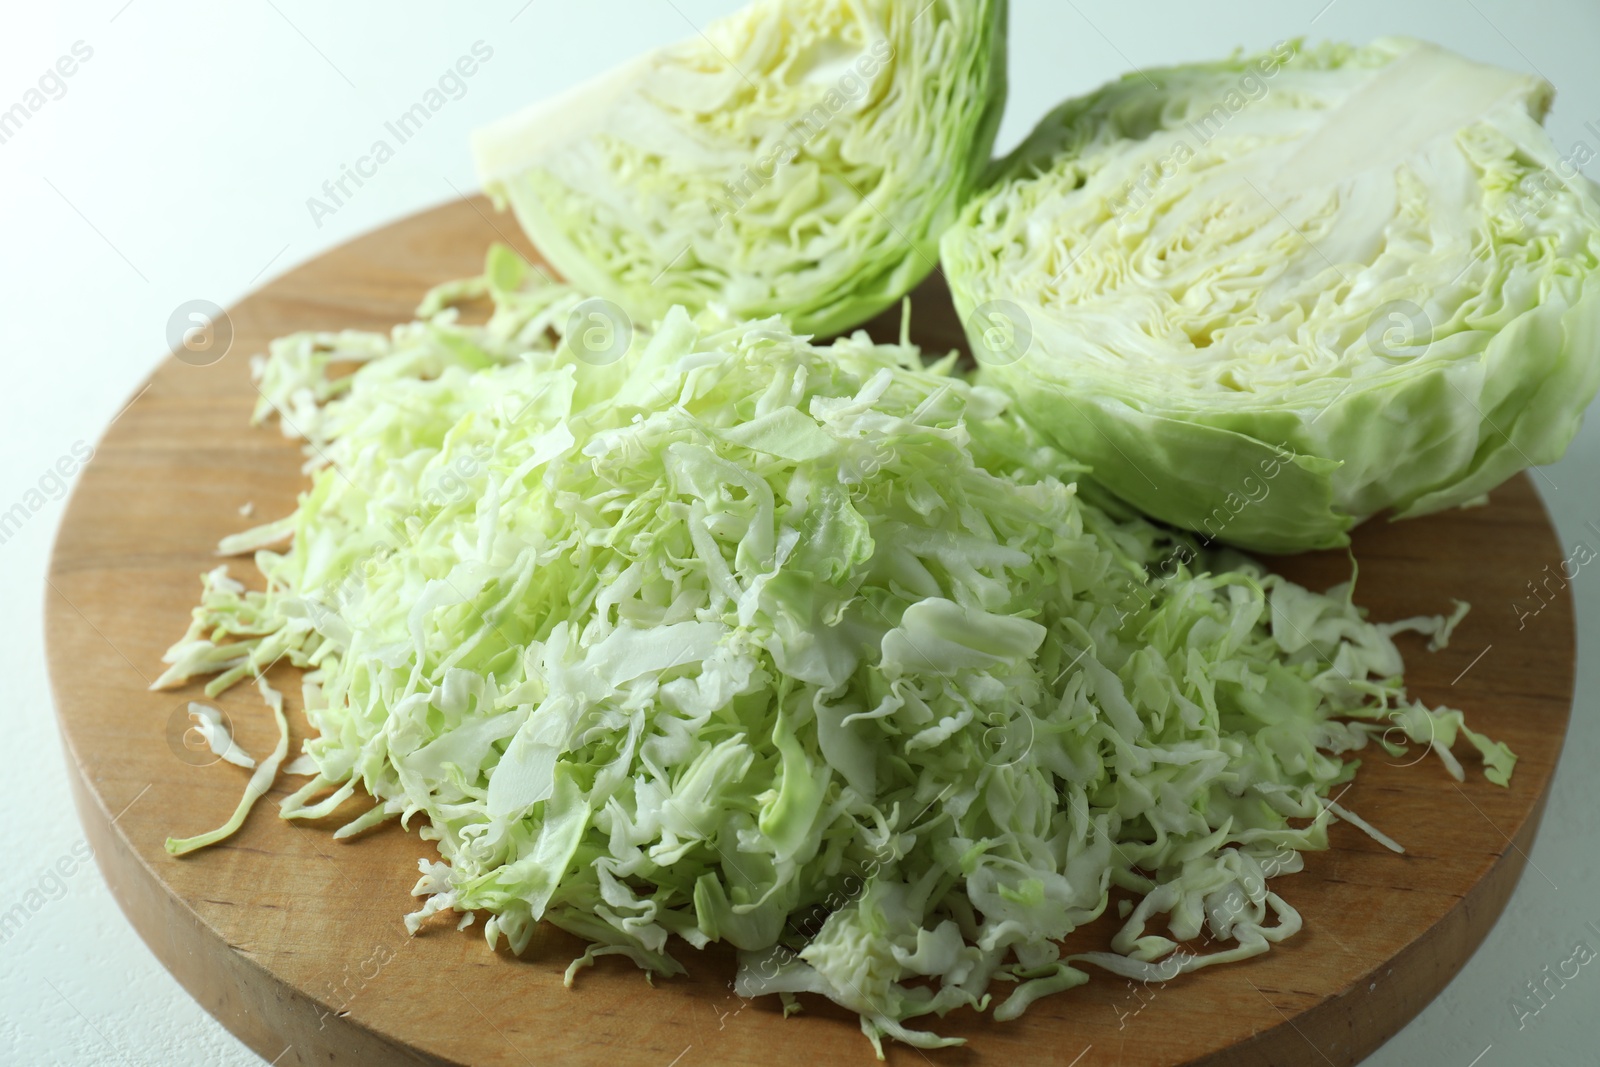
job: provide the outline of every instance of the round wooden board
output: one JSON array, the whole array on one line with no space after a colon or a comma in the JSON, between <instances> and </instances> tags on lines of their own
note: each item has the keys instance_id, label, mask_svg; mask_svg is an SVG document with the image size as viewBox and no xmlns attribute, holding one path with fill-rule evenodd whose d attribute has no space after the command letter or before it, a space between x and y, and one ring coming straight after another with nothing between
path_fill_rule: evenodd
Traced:
<instances>
[{"instance_id":1,"label":"round wooden board","mask_svg":"<svg viewBox=\"0 0 1600 1067\"><path fill-rule=\"evenodd\" d=\"M605 958L566 990L561 975L581 945L551 929L520 960L444 923L409 938L403 925L418 860L434 849L393 824L351 842L333 842L325 825L293 825L274 817L281 781L231 841L178 861L163 852L164 838L216 826L236 804L248 773L223 763L196 767L168 731L200 689L149 693L163 650L181 634L218 539L251 523L238 510L253 501L257 521L287 513L303 485L299 444L246 422L256 396L246 364L271 338L300 329L378 328L407 320L426 286L477 272L491 240L523 245L510 222L478 199L439 207L357 240L271 284L231 311L232 350L212 366L168 360L105 436L69 504L51 565L46 608L50 669L80 813L108 882L137 930L193 996L273 1064L669 1064L866 1062L872 1053L850 1015L822 1002L785 1021L774 1001L743 1002L730 990L731 954L678 947L690 976L649 984L628 962ZM1561 561L1558 543L1526 475L1496 491L1489 506L1396 525L1370 523L1356 534L1360 600L1378 619L1449 610L1452 596L1475 602L1450 648L1434 655L1406 640L1411 691L1426 701L1463 707L1473 725L1509 743L1521 758L1509 790L1486 783L1474 756L1458 786L1431 757L1406 767L1375 750L1342 802L1400 840L1409 851L1395 856L1344 823L1333 828L1331 851L1309 857L1306 871L1273 883L1304 915L1305 931L1265 956L1146 988L1100 973L1088 986L1042 1001L1012 1024L962 1011L933 1026L970 1044L928 1053L891 1045L891 1063L1118 1065L1356 1064L1433 998L1486 935L1521 874L1565 732L1572 695L1575 628L1565 592L1520 625L1516 606L1537 607L1528 587ZM270 751L276 730L251 687L238 687L220 700L247 751ZM1343 552L1279 560L1283 573L1319 589L1349 576ZM919 295L923 337L954 340L947 305L933 287ZM1103 944L1114 922L1074 934L1074 946ZM296 704L292 670L274 678ZM307 729L296 712L293 753ZM897 312L879 324L895 333Z\"/></svg>"}]
</instances>

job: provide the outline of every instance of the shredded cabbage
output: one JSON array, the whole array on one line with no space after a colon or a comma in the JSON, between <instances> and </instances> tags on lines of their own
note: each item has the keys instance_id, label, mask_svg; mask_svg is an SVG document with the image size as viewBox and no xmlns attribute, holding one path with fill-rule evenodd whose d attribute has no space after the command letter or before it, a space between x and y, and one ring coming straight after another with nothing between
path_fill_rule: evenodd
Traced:
<instances>
[{"instance_id":1,"label":"shredded cabbage","mask_svg":"<svg viewBox=\"0 0 1600 1067\"><path fill-rule=\"evenodd\" d=\"M257 762L235 742L220 710L197 702L190 702L186 710L194 724L192 728L199 734L211 752L220 758L241 767L253 770Z\"/></svg>"},{"instance_id":2,"label":"shredded cabbage","mask_svg":"<svg viewBox=\"0 0 1600 1067\"><path fill-rule=\"evenodd\" d=\"M1088 981L1087 966L1151 980L1263 952L1301 924L1269 879L1301 868L1301 851L1326 847L1329 821L1352 817L1330 799L1368 743L1433 745L1445 758L1459 735L1481 752L1487 777L1504 784L1515 757L1464 726L1459 710L1427 708L1406 696L1393 632L1404 627L1447 638L1450 619L1369 624L1344 585L1323 596L1084 495L1069 479L1082 470L1013 416L1005 395L962 379L949 358L925 366L912 345L876 345L863 334L817 347L777 318L754 322L675 309L607 366L580 359L560 333L581 294L540 281L513 254L497 247L484 278L443 288L393 334L303 334L277 341L259 368L262 419L277 410L285 432L305 434L311 486L292 515L231 541L253 555L266 586L252 591L216 571L160 686L212 673L211 693L287 658L303 675L309 781L280 805L285 818L323 818L360 791L376 803L338 835L417 815L440 860L422 860L414 932L435 914L484 915L487 940L521 951L544 920L593 942L567 977L601 954L622 954L657 975L681 972L670 938L737 945L741 995L817 993L854 1011L878 1051L885 1036L927 1048L952 1042L907 1022L965 1006L1013 1019L1038 997ZM1057 942L1117 901L1131 908L1108 950L1064 955ZM448 303L488 294L496 308L485 325L468 325ZM1197 955L1179 947L1206 932L1217 947Z\"/></svg>"}]
</instances>

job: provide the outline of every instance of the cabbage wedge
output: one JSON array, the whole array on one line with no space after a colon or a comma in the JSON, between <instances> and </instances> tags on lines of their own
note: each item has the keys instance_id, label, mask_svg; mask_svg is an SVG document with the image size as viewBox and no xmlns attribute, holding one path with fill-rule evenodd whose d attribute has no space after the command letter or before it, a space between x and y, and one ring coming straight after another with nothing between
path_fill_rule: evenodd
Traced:
<instances>
[{"instance_id":1,"label":"cabbage wedge","mask_svg":"<svg viewBox=\"0 0 1600 1067\"><path fill-rule=\"evenodd\" d=\"M1389 38L1366 47L1281 45L1264 55L1132 74L1047 116L942 241L945 272L984 369L981 380L1011 391L1026 414L1068 453L1093 465L1093 478L1149 515L1228 543L1274 553L1341 546L1353 524L1385 510L1402 519L1475 502L1517 471L1560 458L1600 382L1600 209L1596 188L1540 127L1553 93L1541 79L1478 64L1428 44Z\"/></svg>"},{"instance_id":2,"label":"cabbage wedge","mask_svg":"<svg viewBox=\"0 0 1600 1067\"><path fill-rule=\"evenodd\" d=\"M510 204L527 234L549 261L579 289L617 303L639 324L661 319L674 304L697 310L718 302L739 318L783 314L802 334L829 335L845 331L891 305L936 267L938 241L987 167L1005 96L1006 0L759 0L679 44L653 51L591 82L478 131L473 144L480 178L497 202Z\"/></svg>"}]
</instances>

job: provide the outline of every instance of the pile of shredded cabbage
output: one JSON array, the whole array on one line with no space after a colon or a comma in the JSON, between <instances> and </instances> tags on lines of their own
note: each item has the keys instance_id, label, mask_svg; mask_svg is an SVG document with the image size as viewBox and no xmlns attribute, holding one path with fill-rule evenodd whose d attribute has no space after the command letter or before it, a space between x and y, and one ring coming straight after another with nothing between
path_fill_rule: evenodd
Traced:
<instances>
[{"instance_id":1,"label":"pile of shredded cabbage","mask_svg":"<svg viewBox=\"0 0 1600 1067\"><path fill-rule=\"evenodd\" d=\"M568 976L600 955L621 954L657 975L681 972L669 939L738 946L740 995L818 993L856 1012L879 1053L884 1035L924 1047L953 1043L906 1022L966 1005L1012 1019L1040 996L1088 981L1087 965L1150 980L1260 953L1301 926L1267 878L1300 869L1302 850L1326 848L1330 817L1346 818L1398 848L1329 798L1367 743L1431 745L1458 779L1457 736L1480 751L1488 778L1504 785L1515 757L1463 725L1461 713L1408 700L1392 634L1409 628L1443 641L1461 615L1372 625L1341 587L1321 596L1081 494L1060 476L1080 470L1014 419L1003 394L965 382L949 358L926 367L912 345L876 345L863 334L820 348L782 325L673 311L614 364L588 364L560 336L581 294L537 279L514 254L496 248L483 278L440 288L393 334L303 334L278 341L257 368L264 416L306 439L312 485L291 516L225 542L224 552L254 553L266 587L255 591L216 570L159 686L213 673L208 694L256 678L283 732L228 827L168 846L184 853L232 832L270 783L289 741L281 699L261 675L281 658L304 669L304 711L315 733L289 771L313 776L280 806L285 818L322 818L362 791L377 803L336 836L420 814L442 860L423 863L412 930L438 911L486 917L487 939L522 950L542 919L593 942ZM1064 956L1057 942L1107 909L1114 888L1126 914L1109 950ZM486 325L466 325L450 304L487 294L496 308ZM1209 952L1178 951L1205 934Z\"/></svg>"}]
</instances>

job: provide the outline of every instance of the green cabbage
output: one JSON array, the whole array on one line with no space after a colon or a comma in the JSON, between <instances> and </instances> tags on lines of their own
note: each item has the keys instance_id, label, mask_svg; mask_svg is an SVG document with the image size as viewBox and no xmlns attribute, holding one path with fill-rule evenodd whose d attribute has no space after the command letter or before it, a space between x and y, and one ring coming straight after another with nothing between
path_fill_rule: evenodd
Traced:
<instances>
[{"instance_id":1,"label":"green cabbage","mask_svg":"<svg viewBox=\"0 0 1600 1067\"><path fill-rule=\"evenodd\" d=\"M480 176L497 202L509 201L526 232L550 262L581 290L617 302L639 323L661 319L675 303L696 311L716 302L740 318L782 314L802 333L829 335L848 329L889 306L935 268L939 237L973 189L988 161L1005 98L1006 0L759 0L679 44L654 51L591 82L479 131L473 142Z\"/></svg>"},{"instance_id":2,"label":"green cabbage","mask_svg":"<svg viewBox=\"0 0 1600 1067\"><path fill-rule=\"evenodd\" d=\"M1432 46L1390 38L1367 47L1283 45L1260 56L1132 74L1047 116L943 240L942 255L953 294L991 384L1005 387L1066 452L1092 465L1094 478L1149 515L1242 547L1275 552L1344 545L1351 525L1391 508L1401 519L1474 502L1518 470L1560 458L1600 380L1600 209L1595 186L1560 156L1541 126L1553 92L1543 80L1473 63Z\"/></svg>"},{"instance_id":3,"label":"green cabbage","mask_svg":"<svg viewBox=\"0 0 1600 1067\"><path fill-rule=\"evenodd\" d=\"M949 1043L906 1022L965 1005L1013 1018L1039 996L1088 981L1087 965L1151 981L1264 951L1301 922L1267 879L1301 868L1301 850L1325 848L1331 818L1356 818L1327 797L1356 772L1355 749L1427 744L1461 777L1450 747L1464 737L1503 785L1515 757L1464 727L1460 711L1427 708L1406 696L1393 633L1417 629L1442 642L1461 615L1371 625L1345 586L1322 596L1078 493L1072 463L1010 413L1006 395L955 376L951 357L926 367L912 345L876 345L864 334L816 347L777 318L752 323L676 309L613 362L597 364L561 332L582 300L497 248L485 278L443 288L393 334L303 334L276 342L261 366L259 414L307 436L312 483L293 515L226 542L253 557L266 582L258 592L213 570L188 635L169 651L162 687L209 673L211 695L284 659L305 670L302 705L314 733L289 771L312 777L280 807L286 818L324 818L359 791L377 803L334 836L417 815L441 859L423 860L412 930L442 911L484 918L487 938L521 952L542 919L593 942L573 969L615 952L660 975L682 971L668 939L740 948L739 995L818 993L860 1014L866 1034L930 1046ZM1109 950L1063 955L1057 942L1116 903L1130 909ZM497 309L485 325L467 325L446 303L488 293ZM175 852L231 833L258 792L255 782L233 821ZM1216 944L1204 955L1178 949L1205 931Z\"/></svg>"}]
</instances>

